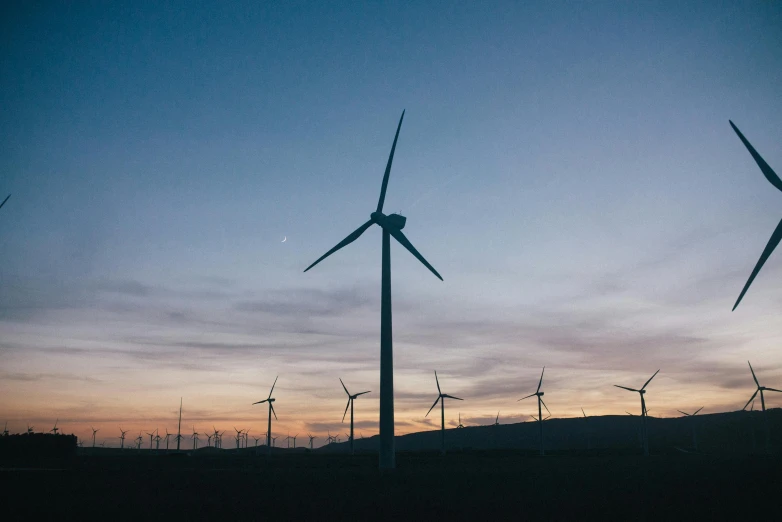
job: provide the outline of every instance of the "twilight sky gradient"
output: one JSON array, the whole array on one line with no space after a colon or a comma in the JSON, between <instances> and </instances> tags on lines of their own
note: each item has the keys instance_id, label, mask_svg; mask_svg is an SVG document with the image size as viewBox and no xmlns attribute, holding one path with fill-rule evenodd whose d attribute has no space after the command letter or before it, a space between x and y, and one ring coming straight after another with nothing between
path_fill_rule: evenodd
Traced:
<instances>
[{"instance_id":1,"label":"twilight sky gradient","mask_svg":"<svg viewBox=\"0 0 782 522\"><path fill-rule=\"evenodd\" d=\"M406 235L446 279L440 282L398 245L392 247L397 433L431 429L438 419L423 417L437 394L432 370L439 370L443 391L466 399L446 408L453 425L460 410L466 424L526 420L536 404L515 400L532 392L544 364L546 402L556 417L636 411L638 397L610 385L640 386L657 368L663 369L649 387L648 407L662 417L705 406L704 413L740 409L753 391L747 358L767 386L782 386L782 255L773 255L736 312L729 311L782 213L782 196L766 180L728 124L730 117L777 172L782 170L782 2L643 2L431 3L243 2L131 2L91 6L9 5L2 7L0 194L14 193L0 213L0 416L14 433L29 424L48 430L57 417L64 431L87 437L92 424L111 446L122 428L175 430L179 396L184 396L186 427L248 428L258 437L265 429L266 407L256 406L278 374L276 435L338 432L346 398L337 377L352 390L374 390L356 401L357 426L365 436L377 433L379 375L380 231L376 228L305 275L303 269L368 218L377 201L382 175L400 112L407 108L384 208L407 216ZM782 398L769 394L768 407L782 406Z\"/></svg>"}]
</instances>

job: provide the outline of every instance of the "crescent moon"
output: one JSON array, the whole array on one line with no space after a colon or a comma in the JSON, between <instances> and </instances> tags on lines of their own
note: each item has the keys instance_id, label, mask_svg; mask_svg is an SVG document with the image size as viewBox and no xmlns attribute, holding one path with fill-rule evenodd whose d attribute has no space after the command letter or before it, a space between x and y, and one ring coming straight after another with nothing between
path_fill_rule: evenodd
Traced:
<instances>
[{"instance_id":1,"label":"crescent moon","mask_svg":"<svg viewBox=\"0 0 782 522\"><path fill-rule=\"evenodd\" d=\"M281 242L283 243L287 241L287 236L284 236L284 238Z\"/></svg>"}]
</instances>

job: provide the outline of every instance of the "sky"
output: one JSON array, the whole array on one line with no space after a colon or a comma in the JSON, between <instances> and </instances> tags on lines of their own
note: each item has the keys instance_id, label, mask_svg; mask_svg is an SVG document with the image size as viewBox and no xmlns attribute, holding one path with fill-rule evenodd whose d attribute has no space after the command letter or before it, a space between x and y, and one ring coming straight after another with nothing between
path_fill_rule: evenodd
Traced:
<instances>
[{"instance_id":1,"label":"sky","mask_svg":"<svg viewBox=\"0 0 782 522\"><path fill-rule=\"evenodd\" d=\"M407 216L406 236L445 278L442 283L396 243L392 247L396 434L436 429L440 419L424 416L436 397L435 369L444 392L466 400L446 403L447 426L484 424L528 421L537 405L516 400L535 391L543 365L545 400L554 417L637 413L638 397L612 385L638 387L660 368L646 395L649 410L664 418L704 406L704 413L741 409L755 389L746 362L750 359L762 385L782 388L782 256L773 254L736 311L730 310L782 214L782 195L768 183L727 122L731 119L777 173L782 167L782 2L233 2L131 2L105 4L34 2L3 6L0 57L0 195L13 194L0 213L0 420L13 432L50 429L57 418L64 432L91 437L116 447L120 429L175 431L181 396L185 431L249 429L251 438L265 432L266 408L251 404L266 397L277 375L275 436L343 434L346 397L338 378L353 392L373 390L356 401L356 436L378 433L381 234L377 226L306 274L302 270L365 221L374 209L398 118L406 109L384 208ZM767 394L767 407L782 407L782 396Z\"/></svg>"}]
</instances>

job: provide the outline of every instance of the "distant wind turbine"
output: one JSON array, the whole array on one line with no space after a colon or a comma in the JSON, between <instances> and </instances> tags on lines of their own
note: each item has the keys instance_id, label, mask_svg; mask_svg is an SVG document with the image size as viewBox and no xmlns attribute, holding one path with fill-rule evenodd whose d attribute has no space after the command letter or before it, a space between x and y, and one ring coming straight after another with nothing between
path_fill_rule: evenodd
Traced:
<instances>
[{"instance_id":1,"label":"distant wind turbine","mask_svg":"<svg viewBox=\"0 0 782 522\"><path fill-rule=\"evenodd\" d=\"M768 242L732 309L735 310L739 304L755 278L776 247L782 239L782 221L780 221ZM759 154L734 124L729 120L731 126L754 159L767 180L779 190L782 191L782 181L772 169Z\"/></svg>"},{"instance_id":2,"label":"distant wind turbine","mask_svg":"<svg viewBox=\"0 0 782 522\"><path fill-rule=\"evenodd\" d=\"M57 428L58 418L55 423L53 428L49 431L55 435L57 435L59 430L58 426Z\"/></svg>"},{"instance_id":3,"label":"distant wind turbine","mask_svg":"<svg viewBox=\"0 0 782 522\"><path fill-rule=\"evenodd\" d=\"M383 214L383 207L395 150L404 115L403 111L397 129L383 178L379 200L376 210L370 214L371 218L307 268L306 272L330 255L356 240L373 224L379 225L382 229L381 323L380 358L380 417L379 422L380 434L379 469L393 469L395 465L394 432L393 364L391 285L390 236L392 236L437 277L442 280L441 276L416 249L402 232L407 219L399 214Z\"/></svg>"},{"instance_id":4,"label":"distant wind turbine","mask_svg":"<svg viewBox=\"0 0 782 522\"><path fill-rule=\"evenodd\" d=\"M435 372L436 381L438 392L438 396L430 409L425 416L426 418L439 401L441 406L441 454L445 455L446 452L445 447L445 432L444 409L444 399L447 398L457 400L463 400L463 399L453 396L447 394L443 394L439 385L439 380L436 371Z\"/></svg>"},{"instance_id":5,"label":"distant wind turbine","mask_svg":"<svg viewBox=\"0 0 782 522\"><path fill-rule=\"evenodd\" d=\"M537 397L538 405L538 415L537 420L539 424L540 452L540 456L545 455L543 433L543 421L541 405L545 407L550 417L550 412L542 398L545 392L540 391L542 385L542 381L545 369L545 366L543 368L538 386L535 393L531 394L520 399L517 402L534 396Z\"/></svg>"},{"instance_id":6,"label":"distant wind turbine","mask_svg":"<svg viewBox=\"0 0 782 522\"><path fill-rule=\"evenodd\" d=\"M96 443L96 434L99 430L100 429L95 429L92 427L91 427L93 434L92 432L93 444L93 448L95 447Z\"/></svg>"},{"instance_id":7,"label":"distant wind turbine","mask_svg":"<svg viewBox=\"0 0 782 522\"><path fill-rule=\"evenodd\" d=\"M274 411L273 404L275 400L272 396L273 390L276 384L278 377L277 375L270 391L269 396L265 399L252 404L254 405L257 404L268 403L268 418L267 435L267 439L268 453L271 454L271 450L272 446L270 438L272 433L271 424L271 417L273 413L276 421L277 419L276 412Z\"/></svg>"},{"instance_id":8,"label":"distant wind turbine","mask_svg":"<svg viewBox=\"0 0 782 522\"><path fill-rule=\"evenodd\" d=\"M757 394L760 393L761 403L761 408L766 434L766 452L770 451L770 432L767 417L765 413L766 412L764 395L764 391L782 392L782 390L761 386L757 378L751 365L748 361L752 376L757 388L750 399L744 407L743 410L752 402L753 402Z\"/></svg>"},{"instance_id":9,"label":"distant wind turbine","mask_svg":"<svg viewBox=\"0 0 782 522\"><path fill-rule=\"evenodd\" d=\"M351 395L344 384L340 377L340 382L344 390L348 397L347 403L343 417L342 421L343 423L349 407L351 413L350 422L350 432L349 436L350 444L350 449L351 455L354 454L354 402L357 397L364 394L370 393L370 391L366 391Z\"/></svg>"},{"instance_id":10,"label":"distant wind turbine","mask_svg":"<svg viewBox=\"0 0 782 522\"><path fill-rule=\"evenodd\" d=\"M121 436L119 437L121 441L121 449L124 449L124 446L125 436L128 430L122 430L122 428L120 426Z\"/></svg>"},{"instance_id":11,"label":"distant wind turbine","mask_svg":"<svg viewBox=\"0 0 782 522\"><path fill-rule=\"evenodd\" d=\"M310 450L314 449L313 448L313 442L316 437L311 435L312 434L308 434Z\"/></svg>"},{"instance_id":12,"label":"distant wind turbine","mask_svg":"<svg viewBox=\"0 0 782 522\"><path fill-rule=\"evenodd\" d=\"M459 411L458 418L459 419L458 422L457 429L465 428L461 421L461 415Z\"/></svg>"},{"instance_id":13,"label":"distant wind turbine","mask_svg":"<svg viewBox=\"0 0 782 522\"><path fill-rule=\"evenodd\" d=\"M191 436L193 440L193 450L196 450L198 446L199 436L200 435L196 430L194 426L193 427L193 432Z\"/></svg>"},{"instance_id":14,"label":"distant wind turbine","mask_svg":"<svg viewBox=\"0 0 782 522\"><path fill-rule=\"evenodd\" d=\"M648 434L646 421L648 412L646 408L645 400L644 396L646 392L645 388L657 374L660 370L658 369L645 383L640 390L618 385L613 386L630 391L639 393L641 401L642 431L642 443L644 456L648 456L649 452L648 443Z\"/></svg>"},{"instance_id":15,"label":"distant wind turbine","mask_svg":"<svg viewBox=\"0 0 782 522\"><path fill-rule=\"evenodd\" d=\"M149 449L152 450L152 446L153 440L155 433L155 431L151 432L146 432L148 436L149 434L150 440L150 442Z\"/></svg>"},{"instance_id":16,"label":"distant wind turbine","mask_svg":"<svg viewBox=\"0 0 782 522\"><path fill-rule=\"evenodd\" d=\"M697 437L696 430L696 423L695 416L704 408L701 407L693 413L689 414L681 410L676 410L678 411L687 417L691 417L690 418L692 433L693 447L696 452L698 451Z\"/></svg>"}]
</instances>

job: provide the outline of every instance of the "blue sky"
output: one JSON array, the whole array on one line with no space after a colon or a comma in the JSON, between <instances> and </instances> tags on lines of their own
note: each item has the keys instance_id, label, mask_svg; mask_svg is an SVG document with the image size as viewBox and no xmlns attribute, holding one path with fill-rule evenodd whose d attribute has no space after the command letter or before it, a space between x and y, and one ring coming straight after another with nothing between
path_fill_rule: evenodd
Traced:
<instances>
[{"instance_id":1,"label":"blue sky","mask_svg":"<svg viewBox=\"0 0 782 522\"><path fill-rule=\"evenodd\" d=\"M398 432L428 429L423 416L434 398L434 368L448 393L464 397L463 420L488 423L498 409L519 421L535 408L514 400L529 393L546 364L547 403L556 416L621 412L637 404L610 384L640 385L659 367L648 405L660 416L707 405L706 412L740 408L753 391L747 358L770 386L781 383L782 260L773 255L736 312L729 311L782 213L782 201L727 124L730 117L775 170L782 171L782 8L778 2L646 2L429 3L425 6L399 3L117 3L107 6L29 6L4 8L2 55L0 192L14 194L0 213L0 416L14 430L58 418L79 435L92 425L170 428L180 394L193 423L263 428L264 413L252 408L279 373L279 430L322 432L338 429L345 400L337 376L352 388L378 390L380 235L376 228L305 275L303 269L365 220L374 208L398 116L406 109L385 206L408 217L406 235L446 279L441 283L397 245L392 250ZM365 434L376 433L377 392L356 401Z\"/></svg>"}]
</instances>

